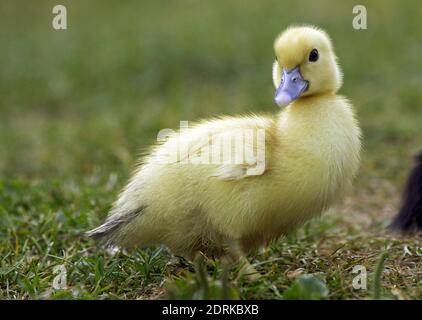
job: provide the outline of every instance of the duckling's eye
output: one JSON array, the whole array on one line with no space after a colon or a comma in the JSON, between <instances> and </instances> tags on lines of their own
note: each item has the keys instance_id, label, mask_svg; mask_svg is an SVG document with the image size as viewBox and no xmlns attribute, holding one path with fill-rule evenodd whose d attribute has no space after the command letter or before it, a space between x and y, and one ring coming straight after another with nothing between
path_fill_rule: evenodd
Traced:
<instances>
[{"instance_id":1,"label":"duckling's eye","mask_svg":"<svg viewBox=\"0 0 422 320\"><path fill-rule=\"evenodd\" d=\"M313 49L310 54L309 57L309 61L312 62L316 62L318 60L319 56L318 51L317 49Z\"/></svg>"}]
</instances>

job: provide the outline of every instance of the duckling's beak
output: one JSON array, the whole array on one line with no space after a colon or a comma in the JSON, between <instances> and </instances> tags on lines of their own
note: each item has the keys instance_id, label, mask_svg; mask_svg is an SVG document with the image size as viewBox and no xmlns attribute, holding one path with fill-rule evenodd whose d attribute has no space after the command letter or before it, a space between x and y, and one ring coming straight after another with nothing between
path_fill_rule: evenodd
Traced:
<instances>
[{"instance_id":1,"label":"duckling's beak","mask_svg":"<svg viewBox=\"0 0 422 320\"><path fill-rule=\"evenodd\" d=\"M286 106L290 103L298 98L308 89L309 83L308 81L304 80L300 73L299 66L298 66L290 70L283 69L283 73L281 82L275 93L275 102L281 107Z\"/></svg>"}]
</instances>

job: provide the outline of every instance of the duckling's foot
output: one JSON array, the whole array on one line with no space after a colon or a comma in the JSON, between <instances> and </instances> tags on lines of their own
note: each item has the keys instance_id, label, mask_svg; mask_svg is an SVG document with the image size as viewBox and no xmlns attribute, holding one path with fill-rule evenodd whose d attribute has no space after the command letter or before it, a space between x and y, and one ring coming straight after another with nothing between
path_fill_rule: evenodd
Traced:
<instances>
[{"instance_id":1,"label":"duckling's foot","mask_svg":"<svg viewBox=\"0 0 422 320\"><path fill-rule=\"evenodd\" d=\"M240 264L240 268L236 277L236 281L243 277L251 281L256 281L262 276L249 262L245 257L240 245L236 242L232 242L229 247L226 258L226 262L228 262L230 266Z\"/></svg>"},{"instance_id":2,"label":"duckling's foot","mask_svg":"<svg viewBox=\"0 0 422 320\"><path fill-rule=\"evenodd\" d=\"M242 257L239 262L242 264L238 274L238 278L245 277L247 280L252 281L258 281L262 276L249 262L246 258Z\"/></svg>"}]
</instances>

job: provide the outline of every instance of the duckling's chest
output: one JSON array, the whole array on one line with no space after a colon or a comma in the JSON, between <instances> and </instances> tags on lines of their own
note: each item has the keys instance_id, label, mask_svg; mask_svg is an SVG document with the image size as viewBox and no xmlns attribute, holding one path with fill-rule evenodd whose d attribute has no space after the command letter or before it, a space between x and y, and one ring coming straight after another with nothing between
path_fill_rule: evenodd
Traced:
<instances>
[{"instance_id":1,"label":"duckling's chest","mask_svg":"<svg viewBox=\"0 0 422 320\"><path fill-rule=\"evenodd\" d=\"M280 165L281 174L286 178L282 180L291 182L291 193L307 195L307 199L314 199L326 202L336 196L338 192L348 184L356 173L359 163L360 139L360 131L352 113L346 107L334 106L331 110L328 105L324 110L300 110L295 114L288 113L285 118L280 119L279 126L280 147L277 161Z\"/></svg>"}]
</instances>

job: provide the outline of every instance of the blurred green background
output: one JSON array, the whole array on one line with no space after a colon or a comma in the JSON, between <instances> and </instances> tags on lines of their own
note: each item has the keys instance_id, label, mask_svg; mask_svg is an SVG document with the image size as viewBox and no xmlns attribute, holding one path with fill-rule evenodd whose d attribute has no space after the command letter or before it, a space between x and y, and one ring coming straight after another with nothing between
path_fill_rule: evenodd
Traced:
<instances>
[{"instance_id":1,"label":"blurred green background","mask_svg":"<svg viewBox=\"0 0 422 320\"><path fill-rule=\"evenodd\" d=\"M356 291L351 288L351 267L362 263L373 270L378 254L385 246L385 226L397 208L400 191L412 162L412 155L422 149L422 1L389 1L267 0L261 1L229 0L83 1L69 0L51 1L1 0L0 5L0 298L154 298L162 296L164 279L177 277L176 290L172 297L196 297L190 291L192 276L180 276L193 267L171 263L171 258L157 251L143 250L132 256L110 256L92 242L80 237L82 233L100 222L129 176L142 149L153 143L159 130L178 127L180 120L192 121L221 114L239 114L252 111L279 112L273 101L274 89L271 77L274 37L291 24L313 24L326 29L332 38L344 73L344 85L340 92L352 100L364 133L364 149L361 169L353 190L336 212L299 230L298 234L276 244L266 254L254 256L254 261L266 275L259 284L247 285L236 283L237 296L243 298L279 298L303 270L323 277L330 290L328 298L369 298L370 291ZM422 297L420 262L417 256L403 258L403 246L408 245L413 250L422 243L417 237L405 240L390 240L389 276L382 279L388 297L417 298ZM64 263L68 272L68 291L51 291L52 267ZM52 7L58 4L67 6L68 30L58 32L52 28ZM357 4L364 4L368 11L368 30L354 30L352 7Z\"/></svg>"},{"instance_id":2,"label":"blurred green background","mask_svg":"<svg viewBox=\"0 0 422 320\"><path fill-rule=\"evenodd\" d=\"M275 36L290 24L309 23L325 28L332 37L345 75L345 82L341 92L351 99L356 107L365 135L364 175L381 174L389 178L401 176L414 152L422 147L422 52L421 3L414 1L361 1L368 9L368 30L358 31L352 28L354 1L333 2L329 1L207 1L181 0L177 1L60 1L68 10L68 30L59 32L52 28L52 8L58 1L1 1L0 7L0 175L4 178L35 179L75 179L100 172L104 174L115 172L125 175L130 171L141 148L154 142L157 132L163 128L178 128L180 120L194 120L219 114L235 114L250 111L278 111L272 100L274 90L271 79L271 66L274 55L272 46Z\"/></svg>"}]
</instances>

